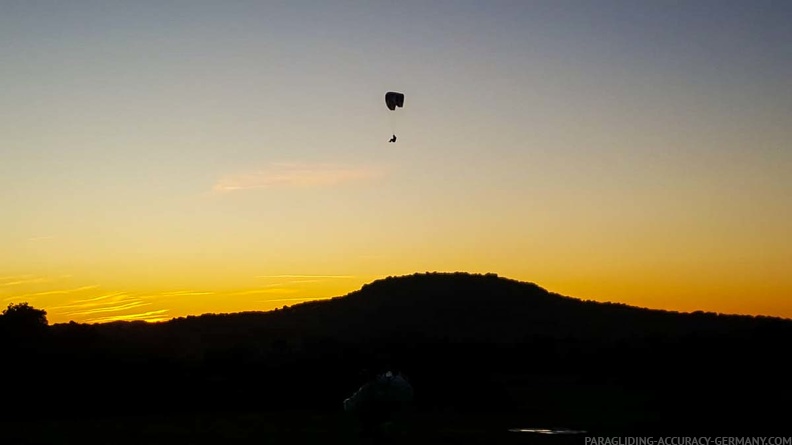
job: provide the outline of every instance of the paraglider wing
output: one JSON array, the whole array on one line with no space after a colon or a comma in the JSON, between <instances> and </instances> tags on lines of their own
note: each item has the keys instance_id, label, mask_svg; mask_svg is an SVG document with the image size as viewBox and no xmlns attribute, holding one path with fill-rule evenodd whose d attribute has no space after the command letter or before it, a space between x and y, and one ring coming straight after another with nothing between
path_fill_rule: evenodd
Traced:
<instances>
[{"instance_id":1,"label":"paraglider wing","mask_svg":"<svg viewBox=\"0 0 792 445\"><path fill-rule=\"evenodd\" d=\"M386 92L385 101L388 109L392 111L396 109L396 107L402 108L404 103L404 94L396 92Z\"/></svg>"}]
</instances>

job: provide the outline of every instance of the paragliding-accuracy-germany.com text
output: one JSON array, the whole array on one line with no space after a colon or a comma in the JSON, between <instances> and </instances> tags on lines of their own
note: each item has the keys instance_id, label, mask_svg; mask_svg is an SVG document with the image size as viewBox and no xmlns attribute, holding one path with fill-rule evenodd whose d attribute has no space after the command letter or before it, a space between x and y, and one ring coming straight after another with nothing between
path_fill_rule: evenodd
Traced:
<instances>
[{"instance_id":1,"label":"paragliding-accuracy-germany.com text","mask_svg":"<svg viewBox=\"0 0 792 445\"><path fill-rule=\"evenodd\" d=\"M667 437L659 436L647 436L637 437L633 436L611 437L585 437L585 445L792 445L792 437L763 436L749 437L707 436L693 437L695 436L671 436Z\"/></svg>"}]
</instances>

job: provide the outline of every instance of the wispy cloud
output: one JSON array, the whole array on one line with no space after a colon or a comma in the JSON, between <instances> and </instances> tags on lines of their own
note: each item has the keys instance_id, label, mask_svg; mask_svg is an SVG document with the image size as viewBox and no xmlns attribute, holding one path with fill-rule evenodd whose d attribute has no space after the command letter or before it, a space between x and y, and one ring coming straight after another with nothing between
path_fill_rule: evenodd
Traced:
<instances>
[{"instance_id":1,"label":"wispy cloud","mask_svg":"<svg viewBox=\"0 0 792 445\"><path fill-rule=\"evenodd\" d=\"M319 283L340 279L349 279L354 278L354 276L348 275L318 275L296 274L285 274L283 275L262 275L255 277L262 279L276 281L271 283L262 285L263 288L294 288L294 285L301 285Z\"/></svg>"},{"instance_id":2,"label":"wispy cloud","mask_svg":"<svg viewBox=\"0 0 792 445\"><path fill-rule=\"evenodd\" d=\"M279 279L289 278L302 279L350 279L355 277L351 275L306 275L295 274L291 275L260 275L256 278Z\"/></svg>"},{"instance_id":3,"label":"wispy cloud","mask_svg":"<svg viewBox=\"0 0 792 445\"><path fill-rule=\"evenodd\" d=\"M46 278L42 277L38 277L31 275L22 275L18 276L12 276L0 277L0 286L12 286L16 285L25 284L42 283L51 281L51 279Z\"/></svg>"},{"instance_id":4,"label":"wispy cloud","mask_svg":"<svg viewBox=\"0 0 792 445\"><path fill-rule=\"evenodd\" d=\"M188 290L183 290L181 291L172 291L164 292L154 295L154 297L160 296L164 297L175 296L184 296L207 295L211 295L215 293L211 292L198 291Z\"/></svg>"},{"instance_id":5,"label":"wispy cloud","mask_svg":"<svg viewBox=\"0 0 792 445\"><path fill-rule=\"evenodd\" d=\"M66 294L76 293L85 291L95 289L99 287L98 285L90 285L76 288L52 290L39 292L20 295L18 296L19 298L32 297L51 295Z\"/></svg>"},{"instance_id":6,"label":"wispy cloud","mask_svg":"<svg viewBox=\"0 0 792 445\"><path fill-rule=\"evenodd\" d=\"M384 172L381 168L369 166L354 166L335 164L278 163L274 163L263 169L257 171L232 175L223 178L217 181L212 189L216 192L225 193L234 191L278 187L306 187L331 186L349 182L375 179L382 176Z\"/></svg>"},{"instance_id":7,"label":"wispy cloud","mask_svg":"<svg viewBox=\"0 0 792 445\"><path fill-rule=\"evenodd\" d=\"M42 276L31 274L22 274L18 275L12 275L0 276L0 286L13 286L27 284L51 283L72 278L72 275L68 274Z\"/></svg>"},{"instance_id":8,"label":"wispy cloud","mask_svg":"<svg viewBox=\"0 0 792 445\"><path fill-rule=\"evenodd\" d=\"M247 290L230 293L228 295L244 295L267 294L291 294L299 292L299 289L294 288L282 287L266 287L264 288Z\"/></svg>"},{"instance_id":9,"label":"wispy cloud","mask_svg":"<svg viewBox=\"0 0 792 445\"><path fill-rule=\"evenodd\" d=\"M166 321L171 319L172 317L167 316L168 310L164 309L157 310L139 313L103 317L91 319L90 323L104 323L116 321L127 321L140 320L150 322Z\"/></svg>"},{"instance_id":10,"label":"wispy cloud","mask_svg":"<svg viewBox=\"0 0 792 445\"><path fill-rule=\"evenodd\" d=\"M50 240L56 238L53 236L36 236L28 238L28 241L34 242L39 241L43 241Z\"/></svg>"},{"instance_id":11,"label":"wispy cloud","mask_svg":"<svg viewBox=\"0 0 792 445\"><path fill-rule=\"evenodd\" d=\"M113 312L117 312L142 306L147 306L151 304L139 301L132 301L121 304L116 304L111 306L105 307L101 307L90 309L72 312L71 314L79 313L81 315L91 315L95 314Z\"/></svg>"},{"instance_id":12,"label":"wispy cloud","mask_svg":"<svg viewBox=\"0 0 792 445\"><path fill-rule=\"evenodd\" d=\"M265 303L277 302L288 301L309 301L328 300L336 297L320 297L316 298L304 297L301 298L283 298L273 299L261 300L258 302Z\"/></svg>"},{"instance_id":13,"label":"wispy cloud","mask_svg":"<svg viewBox=\"0 0 792 445\"><path fill-rule=\"evenodd\" d=\"M124 292L112 292L112 293L81 299L74 300L62 305L53 307L52 309L59 310L77 310L72 313L82 313L96 307L111 306L116 306L133 297Z\"/></svg>"},{"instance_id":14,"label":"wispy cloud","mask_svg":"<svg viewBox=\"0 0 792 445\"><path fill-rule=\"evenodd\" d=\"M78 318L87 323L100 323L121 320L135 320L160 321L169 311L165 309L161 309L139 312L141 308L152 305L152 303L147 301L143 297L125 292L113 292L81 299L76 299L62 305L49 308L53 311L66 316Z\"/></svg>"}]
</instances>

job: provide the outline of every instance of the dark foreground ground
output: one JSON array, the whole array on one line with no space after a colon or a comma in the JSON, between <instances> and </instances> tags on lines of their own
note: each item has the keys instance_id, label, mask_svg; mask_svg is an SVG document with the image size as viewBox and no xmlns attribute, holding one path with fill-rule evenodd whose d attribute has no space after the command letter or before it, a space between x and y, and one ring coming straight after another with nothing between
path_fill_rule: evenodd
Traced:
<instances>
[{"instance_id":1,"label":"dark foreground ground","mask_svg":"<svg viewBox=\"0 0 792 445\"><path fill-rule=\"evenodd\" d=\"M384 440L374 441L360 435L359 424L342 412L294 412L273 413L233 413L162 415L110 416L56 420L34 420L0 421L0 443L5 445L28 444L164 444L172 445L183 444L371 444L375 443L394 444L584 444L584 435L553 435L513 432L508 429L539 427L545 426L525 423L505 415L490 413L470 413L416 412L394 427Z\"/></svg>"},{"instance_id":2,"label":"dark foreground ground","mask_svg":"<svg viewBox=\"0 0 792 445\"><path fill-rule=\"evenodd\" d=\"M640 434L660 436L662 431L646 432L602 430L573 434L544 434L509 431L513 429L546 428L565 428L580 431L580 425L548 425L524 420L524 416L513 414L440 412L414 412L393 429L384 440L374 441L361 435L358 424L343 412L310 412L291 411L287 412L208 413L168 415L135 415L91 417L65 416L59 420L0 420L0 445L37 444L73 444L77 445L112 444L224 445L239 444L488 444L590 445L593 439L633 436ZM716 430L711 435L719 435Z\"/></svg>"}]
</instances>

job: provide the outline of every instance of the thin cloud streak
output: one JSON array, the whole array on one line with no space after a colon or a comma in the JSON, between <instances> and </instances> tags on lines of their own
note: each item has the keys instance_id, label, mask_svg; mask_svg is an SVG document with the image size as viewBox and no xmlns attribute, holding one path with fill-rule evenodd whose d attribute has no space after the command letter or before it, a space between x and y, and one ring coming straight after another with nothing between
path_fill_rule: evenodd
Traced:
<instances>
[{"instance_id":1,"label":"thin cloud streak","mask_svg":"<svg viewBox=\"0 0 792 445\"><path fill-rule=\"evenodd\" d=\"M299 292L299 289L279 287L274 288L260 289L256 289L236 292L227 294L230 295L244 295L267 294L284 294L295 293Z\"/></svg>"},{"instance_id":2,"label":"thin cloud streak","mask_svg":"<svg viewBox=\"0 0 792 445\"><path fill-rule=\"evenodd\" d=\"M149 296L154 298L159 297L182 296L207 295L211 295L215 292L209 292L197 291L188 290L184 291L174 291L164 292L157 294L151 295Z\"/></svg>"},{"instance_id":3,"label":"thin cloud streak","mask_svg":"<svg viewBox=\"0 0 792 445\"><path fill-rule=\"evenodd\" d=\"M138 307L152 305L149 303L138 301L132 301L124 304L101 308L91 309L81 311L67 312L66 315L90 315L100 313L115 312Z\"/></svg>"},{"instance_id":4,"label":"thin cloud streak","mask_svg":"<svg viewBox=\"0 0 792 445\"><path fill-rule=\"evenodd\" d=\"M42 241L54 239L56 237L52 236L34 236L36 237L32 237L28 238L28 241L34 242L38 241Z\"/></svg>"},{"instance_id":5,"label":"thin cloud streak","mask_svg":"<svg viewBox=\"0 0 792 445\"><path fill-rule=\"evenodd\" d=\"M355 276L349 275L303 275L296 274L292 275L260 275L255 278L275 278L279 279L286 278L303 278L310 279L314 278L321 279L319 278L332 279L348 279L355 278Z\"/></svg>"},{"instance_id":6,"label":"thin cloud streak","mask_svg":"<svg viewBox=\"0 0 792 445\"><path fill-rule=\"evenodd\" d=\"M141 321L152 322L167 321L172 317L166 316L162 316L168 313L168 309L161 309L152 311L134 314L129 314L114 316L96 318L89 321L91 323L105 323L117 321L131 321L136 320Z\"/></svg>"},{"instance_id":7,"label":"thin cloud streak","mask_svg":"<svg viewBox=\"0 0 792 445\"><path fill-rule=\"evenodd\" d=\"M22 298L50 295L67 294L76 293L88 290L96 289L100 286L96 285L90 285L88 286L84 286L77 288L57 290L46 291L40 292L21 295L18 297Z\"/></svg>"},{"instance_id":8,"label":"thin cloud streak","mask_svg":"<svg viewBox=\"0 0 792 445\"><path fill-rule=\"evenodd\" d=\"M34 275L14 275L12 276L0 276L0 282L5 281L12 280L16 280L28 278L32 277Z\"/></svg>"},{"instance_id":9,"label":"thin cloud streak","mask_svg":"<svg viewBox=\"0 0 792 445\"><path fill-rule=\"evenodd\" d=\"M308 187L331 186L357 181L371 180L381 177L384 173L382 169L369 166L349 166L332 164L275 163L264 169L259 171L228 176L219 180L213 187L213 191L221 193L244 190L278 187Z\"/></svg>"},{"instance_id":10,"label":"thin cloud streak","mask_svg":"<svg viewBox=\"0 0 792 445\"><path fill-rule=\"evenodd\" d=\"M65 315L73 316L76 315L89 315L97 313L116 312L126 310L132 308L151 304L124 292L115 292L109 294L73 301L63 305L52 308L52 310L60 311Z\"/></svg>"},{"instance_id":11,"label":"thin cloud streak","mask_svg":"<svg viewBox=\"0 0 792 445\"><path fill-rule=\"evenodd\" d=\"M53 312L57 311L64 316L81 318L83 323L102 323L128 320L159 321L167 319L161 316L168 313L169 309L158 309L144 312L124 313L130 311L139 311L144 307L154 304L139 295L122 292L112 292L97 296L74 300L63 305L51 308Z\"/></svg>"},{"instance_id":12,"label":"thin cloud streak","mask_svg":"<svg viewBox=\"0 0 792 445\"><path fill-rule=\"evenodd\" d=\"M21 285L45 283L51 283L67 279L72 278L72 274L63 274L56 276L42 276L31 274L23 274L21 275L12 275L0 276L0 287L9 287ZM37 293L30 293L16 296L22 298L34 296L45 295L52 293L61 293L60 289L51 291L45 291ZM81 289L77 289L76 291L83 290Z\"/></svg>"},{"instance_id":13,"label":"thin cloud streak","mask_svg":"<svg viewBox=\"0 0 792 445\"><path fill-rule=\"evenodd\" d=\"M319 283L327 280L311 279L306 280L292 280L273 283L262 285L263 288L283 287L287 287L291 285L298 284L315 283Z\"/></svg>"},{"instance_id":14,"label":"thin cloud streak","mask_svg":"<svg viewBox=\"0 0 792 445\"><path fill-rule=\"evenodd\" d=\"M10 276L0 277L0 286L11 286L23 284L41 283L50 281L52 280L47 278L41 277L37 277L33 275L20 275L18 276Z\"/></svg>"},{"instance_id":15,"label":"thin cloud streak","mask_svg":"<svg viewBox=\"0 0 792 445\"><path fill-rule=\"evenodd\" d=\"M73 301L63 305L55 307L54 309L88 308L104 305L115 302L122 301L129 298L129 295L124 292L114 292L109 294L83 299ZM102 301L104 300L110 300L108 301Z\"/></svg>"},{"instance_id":16,"label":"thin cloud streak","mask_svg":"<svg viewBox=\"0 0 792 445\"><path fill-rule=\"evenodd\" d=\"M305 297L303 298L284 298L264 300L258 301L261 303L265 303L285 301L302 301L309 302L307 301L329 300L337 297L321 297L317 298Z\"/></svg>"}]
</instances>

